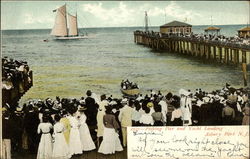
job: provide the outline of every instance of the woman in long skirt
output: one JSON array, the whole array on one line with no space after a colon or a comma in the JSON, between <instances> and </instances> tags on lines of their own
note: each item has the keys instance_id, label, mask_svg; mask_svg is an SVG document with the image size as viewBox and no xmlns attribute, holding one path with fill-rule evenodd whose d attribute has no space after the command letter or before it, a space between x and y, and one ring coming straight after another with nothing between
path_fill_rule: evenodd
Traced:
<instances>
[{"instance_id":1,"label":"woman in long skirt","mask_svg":"<svg viewBox=\"0 0 250 159\"><path fill-rule=\"evenodd\" d=\"M82 146L80 138L79 128L80 126L78 121L75 115L73 114L75 113L71 113L71 116L68 117L71 127L69 142L69 146L70 152L71 155L78 154L82 154Z\"/></svg>"},{"instance_id":2,"label":"woman in long skirt","mask_svg":"<svg viewBox=\"0 0 250 159\"><path fill-rule=\"evenodd\" d=\"M68 114L65 110L62 112L62 116L63 116L60 120L60 121L64 126L64 132L63 133L67 144L69 145L69 141L70 131L71 128L70 123L68 117L67 113Z\"/></svg>"},{"instance_id":3,"label":"woman in long skirt","mask_svg":"<svg viewBox=\"0 0 250 159\"><path fill-rule=\"evenodd\" d=\"M104 127L103 140L98 151L99 153L108 154L114 154L116 150L117 151L122 151L123 149L120 141L118 135L118 133L116 132L119 127L119 126L116 120L114 115L112 115L112 108L110 107L106 107L106 113L103 118Z\"/></svg>"},{"instance_id":4,"label":"woman in long skirt","mask_svg":"<svg viewBox=\"0 0 250 159\"><path fill-rule=\"evenodd\" d=\"M86 118L87 120L86 116L83 111L86 110L82 107L79 108L80 115L79 119L80 127L79 129L81 142L82 144L82 151L90 151L95 149L96 147L94 143L90 134L89 129L86 123Z\"/></svg>"},{"instance_id":5,"label":"woman in long skirt","mask_svg":"<svg viewBox=\"0 0 250 159\"><path fill-rule=\"evenodd\" d=\"M58 121L60 121L60 117L57 113L54 118L56 123L54 126L54 141L52 157L54 159L69 159L71 156L69 150L69 148L66 142L65 138L63 134L64 129L64 125Z\"/></svg>"},{"instance_id":6,"label":"woman in long skirt","mask_svg":"<svg viewBox=\"0 0 250 159\"><path fill-rule=\"evenodd\" d=\"M53 128L52 124L50 123L49 122L49 118L47 116L43 116L43 122L39 124L37 132L38 132L38 134L42 133L38 149L37 158L38 159L48 159L52 157L52 142L51 131Z\"/></svg>"}]
</instances>

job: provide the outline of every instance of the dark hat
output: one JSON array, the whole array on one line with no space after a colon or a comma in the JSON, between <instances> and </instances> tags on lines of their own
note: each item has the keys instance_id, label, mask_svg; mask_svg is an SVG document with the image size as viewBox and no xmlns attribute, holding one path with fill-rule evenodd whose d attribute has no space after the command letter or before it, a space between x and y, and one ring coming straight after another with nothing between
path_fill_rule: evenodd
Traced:
<instances>
[{"instance_id":1,"label":"dark hat","mask_svg":"<svg viewBox=\"0 0 250 159\"><path fill-rule=\"evenodd\" d=\"M91 96L92 93L91 90L87 90L86 94L87 96Z\"/></svg>"}]
</instances>

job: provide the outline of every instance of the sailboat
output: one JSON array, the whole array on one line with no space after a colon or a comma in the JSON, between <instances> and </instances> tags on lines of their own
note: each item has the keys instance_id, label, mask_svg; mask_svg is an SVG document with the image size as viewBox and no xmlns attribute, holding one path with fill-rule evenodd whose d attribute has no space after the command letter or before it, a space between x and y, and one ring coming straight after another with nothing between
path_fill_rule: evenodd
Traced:
<instances>
[{"instance_id":1,"label":"sailboat","mask_svg":"<svg viewBox=\"0 0 250 159\"><path fill-rule=\"evenodd\" d=\"M60 40L80 39L88 38L86 36L80 35L79 36L79 32L77 22L77 12L75 16L68 13L66 9L66 4L52 11L57 13L54 26L50 34L55 36L55 39Z\"/></svg>"}]
</instances>

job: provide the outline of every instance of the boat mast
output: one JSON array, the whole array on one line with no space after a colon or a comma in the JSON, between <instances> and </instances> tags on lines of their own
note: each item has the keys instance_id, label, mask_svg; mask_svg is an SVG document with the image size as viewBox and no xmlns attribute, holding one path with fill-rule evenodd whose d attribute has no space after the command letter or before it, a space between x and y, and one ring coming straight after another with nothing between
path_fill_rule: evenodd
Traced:
<instances>
[{"instance_id":1,"label":"boat mast","mask_svg":"<svg viewBox=\"0 0 250 159\"><path fill-rule=\"evenodd\" d=\"M67 36L69 36L67 24L67 11L66 2L65 5L65 14L66 24L66 28Z\"/></svg>"},{"instance_id":2,"label":"boat mast","mask_svg":"<svg viewBox=\"0 0 250 159\"><path fill-rule=\"evenodd\" d=\"M147 11L145 11L145 30L147 33L148 29L148 20Z\"/></svg>"},{"instance_id":3,"label":"boat mast","mask_svg":"<svg viewBox=\"0 0 250 159\"><path fill-rule=\"evenodd\" d=\"M213 26L213 22L212 17L211 15L211 26Z\"/></svg>"},{"instance_id":4,"label":"boat mast","mask_svg":"<svg viewBox=\"0 0 250 159\"><path fill-rule=\"evenodd\" d=\"M77 17L77 10L76 12L76 23L77 31L77 35L76 36L80 35L79 34L78 22Z\"/></svg>"},{"instance_id":5,"label":"boat mast","mask_svg":"<svg viewBox=\"0 0 250 159\"><path fill-rule=\"evenodd\" d=\"M248 12L249 10L248 19L249 17L248 21L248 25L247 28L249 26L250 22L250 1L248 1L249 7Z\"/></svg>"}]
</instances>

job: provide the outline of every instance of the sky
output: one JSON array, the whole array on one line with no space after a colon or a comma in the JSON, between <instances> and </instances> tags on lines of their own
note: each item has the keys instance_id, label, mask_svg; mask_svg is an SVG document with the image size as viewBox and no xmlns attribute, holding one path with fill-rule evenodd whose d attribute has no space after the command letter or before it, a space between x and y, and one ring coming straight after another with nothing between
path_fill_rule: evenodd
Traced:
<instances>
[{"instance_id":1,"label":"sky","mask_svg":"<svg viewBox=\"0 0 250 159\"><path fill-rule=\"evenodd\" d=\"M77 10L78 22L79 27L91 28L100 27L121 27L144 26L144 21L145 11L147 11L149 19L149 26L159 26L172 21L176 20L188 23L192 25L212 25L246 24L249 23L249 1L68 1L16 1L18 2L10 1L1 1L1 30L14 29L49 29L53 27L56 14L53 10L65 4L67 4L68 13L75 14Z\"/></svg>"}]
</instances>

